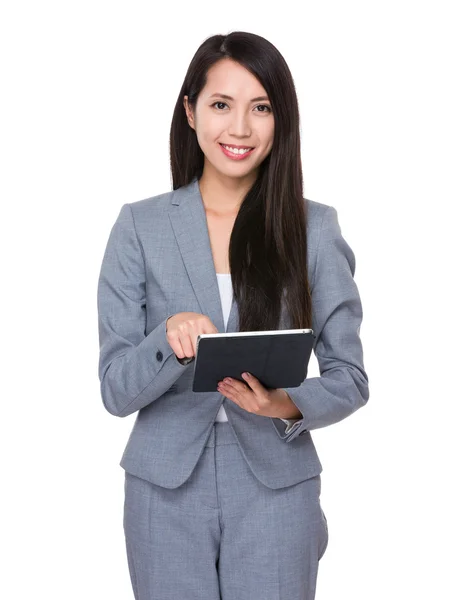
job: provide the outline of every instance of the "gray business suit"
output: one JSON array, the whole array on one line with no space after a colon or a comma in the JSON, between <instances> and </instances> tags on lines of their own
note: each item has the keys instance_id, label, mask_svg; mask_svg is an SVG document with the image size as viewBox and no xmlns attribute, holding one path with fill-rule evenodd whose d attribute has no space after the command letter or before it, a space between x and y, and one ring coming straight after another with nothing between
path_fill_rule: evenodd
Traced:
<instances>
[{"instance_id":1,"label":"gray business suit","mask_svg":"<svg viewBox=\"0 0 455 600\"><path fill-rule=\"evenodd\" d=\"M184 489L205 462L210 448L217 448L216 431L221 436L219 450L234 450L260 489L273 496L272 490L310 490L310 484L319 487L322 467L309 432L342 420L365 404L369 398L368 378L364 369L362 344L359 335L363 315L358 289L354 281L355 259L353 252L342 236L335 208L308 199L308 265L313 307L313 330L316 336L314 349L320 368L320 377L307 378L298 388L285 388L305 417L297 428L285 436L286 425L280 419L255 415L244 410L218 393L193 393L191 387L194 364L180 365L166 338L165 324L168 317L178 312L191 311L208 315L220 333L225 331L221 304L204 209L196 177L188 186L147 199L123 205L109 237L100 272L98 294L100 352L99 371L103 404L111 414L123 417L139 411L120 463L125 470L130 502L154 491ZM153 592L135 589L136 598L168 598L162 585ZM238 331L237 303L233 300L226 331ZM229 423L213 423L222 401ZM270 585L256 597L276 599L287 597L272 594ZM214 590L204 596L204 585L194 596L203 600L214 600ZM291 328L285 308L279 328ZM131 533L133 513L140 519L138 509L128 513ZM307 598L312 597L310 587L306 587ZM317 567L312 561L312 578ZM228 598L229 590L225 589L223 599ZM287 515L291 522L298 517ZM307 532L313 526L308 520ZM268 519L268 528L275 525Z\"/></svg>"}]
</instances>

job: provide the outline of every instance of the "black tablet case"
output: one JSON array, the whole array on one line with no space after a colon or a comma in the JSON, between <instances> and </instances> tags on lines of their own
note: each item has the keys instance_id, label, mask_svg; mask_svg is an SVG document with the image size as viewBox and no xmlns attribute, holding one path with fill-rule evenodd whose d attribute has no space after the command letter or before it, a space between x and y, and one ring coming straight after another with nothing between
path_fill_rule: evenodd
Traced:
<instances>
[{"instance_id":1,"label":"black tablet case","mask_svg":"<svg viewBox=\"0 0 455 600\"><path fill-rule=\"evenodd\" d=\"M246 371L250 372L268 389L299 386L307 376L308 365L315 338L312 329L295 329L293 330L279 330L275 332L255 332L239 335L231 334L210 334L206 337L198 336L193 385L193 392L210 392L217 391L217 383L227 377L247 383L241 374Z\"/></svg>"}]
</instances>

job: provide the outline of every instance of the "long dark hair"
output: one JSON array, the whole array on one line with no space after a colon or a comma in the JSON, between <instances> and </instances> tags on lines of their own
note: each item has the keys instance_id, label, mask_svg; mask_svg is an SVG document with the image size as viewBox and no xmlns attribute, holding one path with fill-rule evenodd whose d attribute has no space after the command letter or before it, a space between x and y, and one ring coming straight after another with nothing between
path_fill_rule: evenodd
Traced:
<instances>
[{"instance_id":1,"label":"long dark hair","mask_svg":"<svg viewBox=\"0 0 455 600\"><path fill-rule=\"evenodd\" d=\"M207 70L221 59L230 58L248 70L261 82L269 97L274 117L274 137L271 151L259 167L257 179L243 199L232 230L229 248L229 261L233 291L239 309L239 331L267 330L278 329L282 306L283 296L290 316L289 328L312 328L312 308L307 266L307 207L303 194L303 180L301 163L298 102L292 75L283 57L273 44L262 37L248 32L235 31L225 35L215 35L205 40L197 50L189 66L174 109L170 135L170 152L173 189L189 184L196 176L199 180L203 172L204 156L199 146L195 131L189 126L183 102L184 96L188 94L188 101L194 110L200 92L207 82Z\"/></svg>"}]
</instances>

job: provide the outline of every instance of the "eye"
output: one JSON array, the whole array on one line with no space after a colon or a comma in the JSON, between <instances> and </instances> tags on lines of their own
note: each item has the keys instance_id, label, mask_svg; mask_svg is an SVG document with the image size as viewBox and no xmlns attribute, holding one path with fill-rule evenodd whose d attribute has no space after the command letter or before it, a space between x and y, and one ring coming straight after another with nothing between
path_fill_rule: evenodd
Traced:
<instances>
[{"instance_id":1,"label":"eye","mask_svg":"<svg viewBox=\"0 0 455 600\"><path fill-rule=\"evenodd\" d=\"M254 108L262 107L267 109L267 111L263 111L263 110L257 112L272 112L272 110L270 106L268 105L258 105ZM215 101L211 106L211 107L215 107L215 105L222 105L227 106L227 104L221 101Z\"/></svg>"},{"instance_id":2,"label":"eye","mask_svg":"<svg viewBox=\"0 0 455 600\"><path fill-rule=\"evenodd\" d=\"M223 102L219 101L218 101L214 103L210 106L213 107L218 104L226 105L226 106L228 105Z\"/></svg>"}]
</instances>

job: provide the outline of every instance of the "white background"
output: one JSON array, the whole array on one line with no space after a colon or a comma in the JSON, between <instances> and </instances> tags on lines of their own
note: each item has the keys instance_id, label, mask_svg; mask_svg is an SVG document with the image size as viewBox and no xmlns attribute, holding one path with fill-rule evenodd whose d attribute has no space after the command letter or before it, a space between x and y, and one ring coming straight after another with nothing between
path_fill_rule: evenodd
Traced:
<instances>
[{"instance_id":1,"label":"white background","mask_svg":"<svg viewBox=\"0 0 455 600\"><path fill-rule=\"evenodd\" d=\"M96 292L100 266L108 235L122 205L171 190L168 139L173 108L190 60L200 44L211 35L240 29L268 38L283 54L295 79L301 112L305 197L336 207L342 232L357 257L356 276L364 311L361 333L371 396L368 405L341 423L312 433L323 466L321 502L329 522L330 544L320 564L317 599L453 599L454 523L453 468L454 336L454 220L454 23L449 16L449 2L226 2L170 3L79 1L6 2L0 14L1 98L1 210L3 370L1 436L2 451L1 538L3 553L0 595L6 599L45 598L49 600L133 600L122 531L123 471L118 464L136 415L114 419L103 407L99 391ZM313 356L310 377L319 374Z\"/></svg>"}]
</instances>

